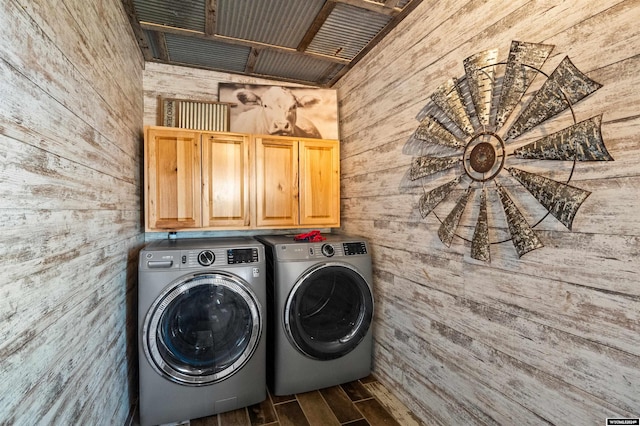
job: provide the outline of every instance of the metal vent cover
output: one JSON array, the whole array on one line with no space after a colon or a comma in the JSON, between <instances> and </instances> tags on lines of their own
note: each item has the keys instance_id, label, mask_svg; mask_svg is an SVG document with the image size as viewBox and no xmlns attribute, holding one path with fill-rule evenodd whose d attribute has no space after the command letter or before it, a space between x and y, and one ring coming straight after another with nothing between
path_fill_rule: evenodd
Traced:
<instances>
[{"instance_id":1,"label":"metal vent cover","mask_svg":"<svg viewBox=\"0 0 640 426\"><path fill-rule=\"evenodd\" d=\"M184 99L161 98L161 109L158 124L162 126L212 131L229 131L230 117L230 104L225 103Z\"/></svg>"}]
</instances>

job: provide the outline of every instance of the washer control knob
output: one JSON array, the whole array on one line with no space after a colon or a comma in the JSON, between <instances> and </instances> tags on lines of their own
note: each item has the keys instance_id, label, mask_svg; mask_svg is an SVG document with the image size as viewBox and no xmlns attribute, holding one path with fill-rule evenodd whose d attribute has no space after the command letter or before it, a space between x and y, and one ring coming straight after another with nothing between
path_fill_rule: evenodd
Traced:
<instances>
[{"instance_id":1,"label":"washer control knob","mask_svg":"<svg viewBox=\"0 0 640 426\"><path fill-rule=\"evenodd\" d=\"M198 258L197 258L200 265L205 266L210 266L215 261L215 257L214 253L210 250L204 250L198 254Z\"/></svg>"},{"instance_id":2,"label":"washer control knob","mask_svg":"<svg viewBox=\"0 0 640 426\"><path fill-rule=\"evenodd\" d=\"M335 251L332 245L328 244L324 244L321 249L322 253L327 257L332 257L335 253Z\"/></svg>"}]
</instances>

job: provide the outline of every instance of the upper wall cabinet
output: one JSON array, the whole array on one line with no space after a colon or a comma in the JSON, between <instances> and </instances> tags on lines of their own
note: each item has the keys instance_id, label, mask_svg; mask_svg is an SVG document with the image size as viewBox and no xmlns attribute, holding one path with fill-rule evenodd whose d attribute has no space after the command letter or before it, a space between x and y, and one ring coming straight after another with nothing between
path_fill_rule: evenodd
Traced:
<instances>
[{"instance_id":1,"label":"upper wall cabinet","mask_svg":"<svg viewBox=\"0 0 640 426\"><path fill-rule=\"evenodd\" d=\"M199 132L163 127L147 127L145 138L145 180L146 184L145 199L146 208L145 213L147 231L199 229L203 228L238 229L249 227L250 223L249 207L250 185L250 139L248 135L228 133Z\"/></svg>"},{"instance_id":2,"label":"upper wall cabinet","mask_svg":"<svg viewBox=\"0 0 640 426\"><path fill-rule=\"evenodd\" d=\"M256 147L256 167L257 199L256 207L257 217L257 226L266 227L290 227L298 225L298 208L299 202L298 179L298 141L284 138L275 139L258 137L255 141Z\"/></svg>"},{"instance_id":3,"label":"upper wall cabinet","mask_svg":"<svg viewBox=\"0 0 640 426\"><path fill-rule=\"evenodd\" d=\"M146 230L179 229L198 228L202 226L201 215L201 142L200 133L184 130L157 128L146 128L145 143L145 206Z\"/></svg>"},{"instance_id":4,"label":"upper wall cabinet","mask_svg":"<svg viewBox=\"0 0 640 426\"><path fill-rule=\"evenodd\" d=\"M256 155L256 221L258 227L271 227L275 228L320 226L327 227L339 227L339 174L339 142L334 140L298 139L286 137L255 137Z\"/></svg>"},{"instance_id":5,"label":"upper wall cabinet","mask_svg":"<svg viewBox=\"0 0 640 426\"><path fill-rule=\"evenodd\" d=\"M299 178L300 201L299 208L300 224L304 226L340 226L340 161L339 144L337 140L329 141L306 139L299 142Z\"/></svg>"},{"instance_id":6,"label":"upper wall cabinet","mask_svg":"<svg viewBox=\"0 0 640 426\"><path fill-rule=\"evenodd\" d=\"M147 231L207 230L268 228L339 227L339 143L335 140L301 139L286 137L254 137L244 134L220 132L207 132L152 126L145 130L145 225Z\"/></svg>"},{"instance_id":7,"label":"upper wall cabinet","mask_svg":"<svg viewBox=\"0 0 640 426\"><path fill-rule=\"evenodd\" d=\"M202 191L203 227L229 227L242 228L250 225L249 205L250 187L250 141L248 135L223 133L202 133Z\"/></svg>"}]
</instances>

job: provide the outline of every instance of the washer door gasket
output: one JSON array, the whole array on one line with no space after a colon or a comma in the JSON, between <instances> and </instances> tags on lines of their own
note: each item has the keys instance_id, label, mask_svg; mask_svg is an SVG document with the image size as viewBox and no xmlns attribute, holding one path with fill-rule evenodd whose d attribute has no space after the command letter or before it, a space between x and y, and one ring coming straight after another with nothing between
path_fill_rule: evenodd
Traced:
<instances>
[{"instance_id":1,"label":"washer door gasket","mask_svg":"<svg viewBox=\"0 0 640 426\"><path fill-rule=\"evenodd\" d=\"M367 333L371 325L373 314L373 296L369 285L361 274L352 266L336 262L321 264L307 271L295 284L286 301L284 316L284 325L290 342L302 353L311 358L322 360L329 360L339 358L347 354L357 347Z\"/></svg>"},{"instance_id":2,"label":"washer door gasket","mask_svg":"<svg viewBox=\"0 0 640 426\"><path fill-rule=\"evenodd\" d=\"M263 313L255 295L246 282L238 277L223 273L190 274L177 280L167 287L152 305L146 316L143 329L143 347L148 360L157 372L176 383L198 386L219 382L234 374L246 364L257 348L262 331Z\"/></svg>"}]
</instances>

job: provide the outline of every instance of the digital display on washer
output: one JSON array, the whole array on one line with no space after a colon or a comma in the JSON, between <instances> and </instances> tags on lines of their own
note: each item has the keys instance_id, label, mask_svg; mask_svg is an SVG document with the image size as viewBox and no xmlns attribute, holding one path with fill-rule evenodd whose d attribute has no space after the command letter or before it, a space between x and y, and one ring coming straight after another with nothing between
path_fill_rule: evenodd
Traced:
<instances>
[{"instance_id":1,"label":"digital display on washer","mask_svg":"<svg viewBox=\"0 0 640 426\"><path fill-rule=\"evenodd\" d=\"M345 255L367 254L366 245L364 242L354 242L352 243L343 243L343 247Z\"/></svg>"},{"instance_id":2,"label":"digital display on washer","mask_svg":"<svg viewBox=\"0 0 640 426\"><path fill-rule=\"evenodd\" d=\"M228 264L249 263L258 262L258 248L247 248L245 249L231 249L227 250L227 256Z\"/></svg>"}]
</instances>

